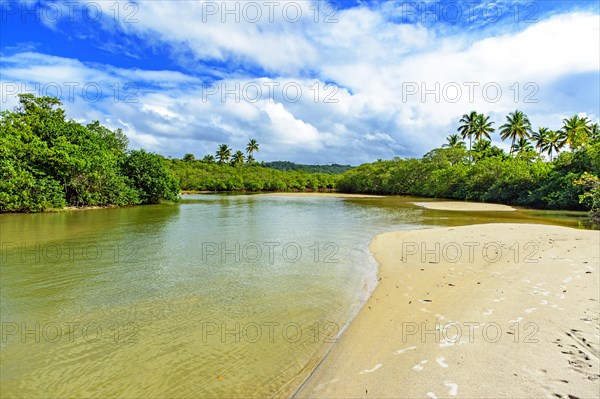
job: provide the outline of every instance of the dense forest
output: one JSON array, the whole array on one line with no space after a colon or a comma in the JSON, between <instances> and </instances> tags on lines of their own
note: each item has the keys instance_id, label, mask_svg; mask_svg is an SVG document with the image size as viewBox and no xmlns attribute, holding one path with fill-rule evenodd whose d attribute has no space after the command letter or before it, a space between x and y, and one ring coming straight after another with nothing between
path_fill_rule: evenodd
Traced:
<instances>
[{"instance_id":1,"label":"dense forest","mask_svg":"<svg viewBox=\"0 0 600 399\"><path fill-rule=\"evenodd\" d=\"M168 168L180 183L181 189L185 191L282 191L329 190L333 189L340 177L339 172L335 175L333 171L338 165L324 165L322 172L317 165L308 171L303 165L290 162L257 163L253 154L260 151L260 146L256 139L250 139L244 153L241 149L234 152L227 144L220 144L214 155L208 154L198 161L192 153L185 154L182 160L170 159L165 161Z\"/></svg>"},{"instance_id":2,"label":"dense forest","mask_svg":"<svg viewBox=\"0 0 600 399\"><path fill-rule=\"evenodd\" d=\"M311 173L304 171L282 171L261 166L260 164L238 164L211 162L203 160L188 161L173 159L165 161L167 167L179 181L181 189L185 191L281 191L330 190L334 188L341 175L337 174L317 173Z\"/></svg>"},{"instance_id":3,"label":"dense forest","mask_svg":"<svg viewBox=\"0 0 600 399\"><path fill-rule=\"evenodd\" d=\"M526 115L518 110L506 116L506 123L500 127L500 138L511 142L509 154L492 144L491 135L495 131L488 117L472 112L463 116L457 134L450 135L443 147L432 150L420 159L400 159L364 164L345 173L338 183L337 188L340 192L409 195L502 203L549 209L591 210L593 216L600 218L600 136L597 124L591 124L588 119L575 116L564 120L561 128L554 131L543 127L534 132ZM465 142L460 139L469 139L469 148Z\"/></svg>"},{"instance_id":4,"label":"dense forest","mask_svg":"<svg viewBox=\"0 0 600 399\"><path fill-rule=\"evenodd\" d=\"M162 200L178 201L179 188L175 179L166 169L161 156L141 150L128 151L128 138L119 130L113 132L96 122L84 126L72 120L67 120L59 100L51 97L35 97L30 94L20 95L20 105L14 111L3 111L0 116L0 212L35 212L72 206L99 206L156 203Z\"/></svg>"}]
</instances>

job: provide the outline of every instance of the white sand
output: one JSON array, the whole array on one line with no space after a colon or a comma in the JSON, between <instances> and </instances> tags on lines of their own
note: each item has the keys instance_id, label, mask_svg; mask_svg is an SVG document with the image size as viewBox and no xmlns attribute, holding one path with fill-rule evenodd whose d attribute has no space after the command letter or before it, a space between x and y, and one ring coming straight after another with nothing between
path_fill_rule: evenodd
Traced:
<instances>
[{"instance_id":1,"label":"white sand","mask_svg":"<svg viewBox=\"0 0 600 399\"><path fill-rule=\"evenodd\" d=\"M507 205L484 203L469 202L447 201L440 201L436 202L414 202L414 204L424 208L436 210L465 211L515 211L516 209Z\"/></svg>"},{"instance_id":2,"label":"white sand","mask_svg":"<svg viewBox=\"0 0 600 399\"><path fill-rule=\"evenodd\" d=\"M600 347L599 304L600 232L553 226L522 224L487 224L459 227L385 233L375 237L370 247L381 266L379 284L372 296L337 344L298 393L297 397L342 398L374 397L378 398L437 397L495 398L500 397L536 398L543 397L597 397L600 385Z\"/></svg>"}]
</instances>

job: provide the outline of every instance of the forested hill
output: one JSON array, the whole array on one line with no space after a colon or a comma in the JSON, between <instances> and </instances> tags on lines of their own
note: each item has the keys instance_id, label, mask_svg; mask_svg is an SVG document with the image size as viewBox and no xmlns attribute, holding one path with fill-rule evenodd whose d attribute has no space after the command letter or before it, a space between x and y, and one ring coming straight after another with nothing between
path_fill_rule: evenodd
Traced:
<instances>
[{"instance_id":1,"label":"forested hill","mask_svg":"<svg viewBox=\"0 0 600 399\"><path fill-rule=\"evenodd\" d=\"M327 165L314 165L298 164L293 162L287 161L275 161L273 162L267 162L263 165L268 168L285 171L292 170L298 170L305 171L309 173L318 173L341 174L354 167L350 165L331 164Z\"/></svg>"}]
</instances>

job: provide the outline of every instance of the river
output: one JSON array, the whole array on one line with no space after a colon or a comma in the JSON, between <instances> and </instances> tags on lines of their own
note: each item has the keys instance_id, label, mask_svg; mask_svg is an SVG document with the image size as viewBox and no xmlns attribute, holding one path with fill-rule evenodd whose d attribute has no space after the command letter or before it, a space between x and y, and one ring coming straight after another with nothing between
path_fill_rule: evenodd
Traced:
<instances>
[{"instance_id":1,"label":"river","mask_svg":"<svg viewBox=\"0 0 600 399\"><path fill-rule=\"evenodd\" d=\"M291 395L336 340L376 284L377 266L367 247L373 235L386 231L491 222L551 223L583 228L583 217L581 213L532 211L463 213L425 210L410 203L424 199L401 197L373 198L337 198L249 195L188 195L178 204L36 214L0 214L2 322L0 397L32 398L123 397L170 398L262 397Z\"/></svg>"}]
</instances>

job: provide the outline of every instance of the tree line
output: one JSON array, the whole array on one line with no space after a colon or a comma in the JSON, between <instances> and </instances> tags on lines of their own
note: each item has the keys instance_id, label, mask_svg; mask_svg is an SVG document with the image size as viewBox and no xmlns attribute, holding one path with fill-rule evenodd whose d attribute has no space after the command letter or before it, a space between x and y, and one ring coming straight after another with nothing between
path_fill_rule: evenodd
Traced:
<instances>
[{"instance_id":1,"label":"tree line","mask_svg":"<svg viewBox=\"0 0 600 399\"><path fill-rule=\"evenodd\" d=\"M563 124L559 129L551 130L547 127L540 127L534 132L528 116L521 111L517 110L506 115L506 122L500 127L499 134L502 141L509 139L511 142L509 154L518 153L534 152L534 145L540 156L544 153L549 155L551 162L554 154L558 154L567 144L573 151L586 145L591 141L599 139L600 129L597 123L592 124L588 118L576 115L563 119ZM491 135L495 130L489 116L472 111L468 114L464 114L459 121L460 125L457 130L459 134L450 135L447 139L446 147L453 147L466 145L460 139L469 139L469 150L472 149L472 140L475 139L475 146L487 146L486 140L491 143Z\"/></svg>"},{"instance_id":2,"label":"tree line","mask_svg":"<svg viewBox=\"0 0 600 399\"><path fill-rule=\"evenodd\" d=\"M246 156L240 149L233 154L228 144L220 144L214 155L209 154L197 161L192 153L185 154L181 160L171 159L165 161L165 165L178 180L183 191L209 191L216 192L239 191L255 192L264 191L304 191L333 190L340 177L341 169L346 170L350 168L339 165L318 165L313 167L282 161L265 163L256 161L253 154L259 151L260 147L256 139L250 139L246 147Z\"/></svg>"},{"instance_id":3,"label":"tree line","mask_svg":"<svg viewBox=\"0 0 600 399\"><path fill-rule=\"evenodd\" d=\"M208 154L201 160L206 163L214 163L215 161L220 164L226 164L228 163L232 166L240 166L244 164L252 165L256 164L256 161L252 154L259 151L259 145L256 139L250 139L246 147L247 158L241 150L237 150L232 156L232 149L226 144L221 144L217 150L215 156ZM193 162L196 160L194 155L191 153L184 154L183 160L187 162Z\"/></svg>"},{"instance_id":4,"label":"tree line","mask_svg":"<svg viewBox=\"0 0 600 399\"><path fill-rule=\"evenodd\" d=\"M157 203L162 200L177 201L179 190L178 182L166 169L161 156L141 150L128 150L128 140L121 130L111 131L97 122L84 125L72 120L67 120L59 100L51 97L36 97L30 94L19 95L19 106L11 111L1 111L0 119L0 212L35 212L72 206L98 206L144 204Z\"/></svg>"},{"instance_id":5,"label":"tree line","mask_svg":"<svg viewBox=\"0 0 600 399\"><path fill-rule=\"evenodd\" d=\"M257 192L262 191L303 191L332 190L341 176L340 174L319 173L311 173L301 170L283 171L265 167L258 163L238 165L226 163L211 162L204 160L190 162L182 159L165 159L165 164L170 172L175 176L180 183L181 189L185 191L212 191L216 192L239 191Z\"/></svg>"}]
</instances>

